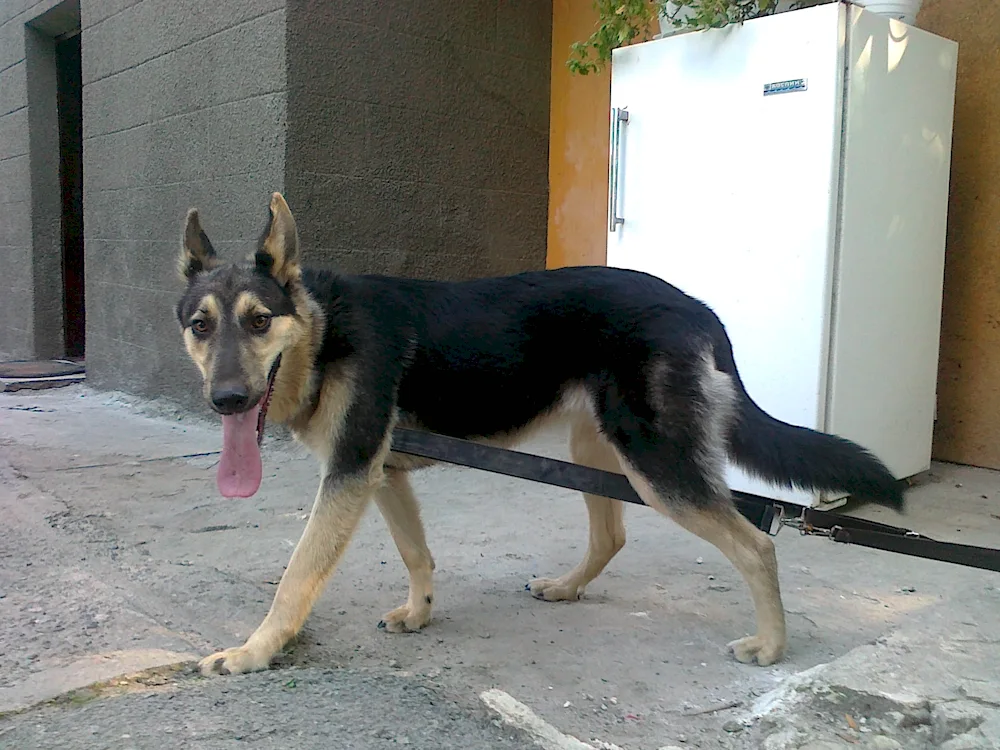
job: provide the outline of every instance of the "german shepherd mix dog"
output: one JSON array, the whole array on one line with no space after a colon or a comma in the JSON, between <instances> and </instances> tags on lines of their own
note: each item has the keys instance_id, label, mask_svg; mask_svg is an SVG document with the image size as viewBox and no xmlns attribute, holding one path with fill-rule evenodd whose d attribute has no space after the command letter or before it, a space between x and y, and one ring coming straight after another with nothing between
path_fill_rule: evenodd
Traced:
<instances>
[{"instance_id":1,"label":"german shepherd mix dog","mask_svg":"<svg viewBox=\"0 0 1000 750\"><path fill-rule=\"evenodd\" d=\"M298 633L373 498L382 513L409 573L409 599L384 616L379 626L394 633L423 629L431 619L433 561L407 474L432 462L391 452L391 434L397 425L510 447L540 425L558 418L568 421L572 459L579 464L625 474L644 503L717 547L745 577L756 609L757 633L728 644L738 661L768 666L782 657L787 638L773 543L735 509L723 474L727 458L778 486L851 493L902 509L902 490L887 468L865 449L845 439L780 422L761 410L743 388L724 327L710 308L650 275L605 267L569 268L453 283L338 274L301 268L296 223L282 195L272 194L268 226L248 263L226 264L217 257L194 208L187 215L179 268L188 286L176 309L187 350L203 375L205 400L222 416L224 438L217 483L224 497L252 497L261 483L260 445L266 417L285 423L320 462L321 481L308 523L285 571L268 614L244 645L207 656L199 666L206 675L260 671ZM585 494L590 526L588 549L581 563L560 577L531 580L528 587L534 597L548 601L575 600L625 544L622 502Z\"/></svg>"}]
</instances>

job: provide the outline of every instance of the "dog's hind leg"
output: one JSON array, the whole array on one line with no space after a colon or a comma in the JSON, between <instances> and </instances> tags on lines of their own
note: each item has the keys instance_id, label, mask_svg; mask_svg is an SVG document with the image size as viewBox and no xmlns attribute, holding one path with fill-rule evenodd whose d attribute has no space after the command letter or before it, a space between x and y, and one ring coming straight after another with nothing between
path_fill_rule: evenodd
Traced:
<instances>
[{"instance_id":1,"label":"dog's hind leg","mask_svg":"<svg viewBox=\"0 0 1000 750\"><path fill-rule=\"evenodd\" d=\"M717 547L742 575L750 590L756 613L757 633L728 643L728 647L738 661L767 667L782 658L786 643L786 625L778 578L778 567L773 543L767 535L755 527L727 500L700 507L693 504L674 502L662 493L655 491L649 480L636 470L624 464L625 472L636 491L647 504L666 515L684 528Z\"/></svg>"},{"instance_id":2,"label":"dog's hind leg","mask_svg":"<svg viewBox=\"0 0 1000 750\"><path fill-rule=\"evenodd\" d=\"M708 360L699 363L679 362L671 369L661 368L662 378L651 387L653 420L640 420L624 413L605 415L624 473L644 502L719 549L739 571L749 587L756 611L757 633L727 644L738 661L766 666L780 660L786 645L785 616L780 593L777 563L773 541L737 511L725 479L726 436L733 416L734 393L731 380Z\"/></svg>"},{"instance_id":3,"label":"dog's hind leg","mask_svg":"<svg viewBox=\"0 0 1000 750\"><path fill-rule=\"evenodd\" d=\"M270 610L264 620L243 646L228 649L204 658L199 664L202 674L236 674L266 669L272 659L299 631L347 547L380 480L379 472L366 472L361 476L341 480L328 475L322 482L308 522L282 577Z\"/></svg>"},{"instance_id":4,"label":"dog's hind leg","mask_svg":"<svg viewBox=\"0 0 1000 750\"><path fill-rule=\"evenodd\" d=\"M385 614L378 626L394 633L418 631L430 622L433 597L432 577L435 564L427 545L418 505L405 472L389 469L386 473L386 482L375 495L375 500L386 523L409 573L409 594L406 604Z\"/></svg>"},{"instance_id":5,"label":"dog's hind leg","mask_svg":"<svg viewBox=\"0 0 1000 750\"><path fill-rule=\"evenodd\" d=\"M556 579L540 578L530 581L526 587L534 597L548 601L575 600L583 595L585 587L600 574L615 555L625 546L626 534L623 518L623 503L619 501L584 493L589 517L589 540L585 557L573 570ZM588 419L575 422L571 428L570 449L572 460L579 464L606 471L621 473L621 468L613 448L600 436L594 423Z\"/></svg>"}]
</instances>

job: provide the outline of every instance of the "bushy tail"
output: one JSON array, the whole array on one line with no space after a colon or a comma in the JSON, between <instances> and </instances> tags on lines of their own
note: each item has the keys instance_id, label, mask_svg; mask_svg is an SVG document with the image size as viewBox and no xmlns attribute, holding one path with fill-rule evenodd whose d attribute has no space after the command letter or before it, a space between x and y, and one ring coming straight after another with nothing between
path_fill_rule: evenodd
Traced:
<instances>
[{"instance_id":1,"label":"bushy tail","mask_svg":"<svg viewBox=\"0 0 1000 750\"><path fill-rule=\"evenodd\" d=\"M728 338L723 332L723 340L716 339L715 353L717 367L732 376L738 393L737 418L730 437L729 450L731 459L751 475L785 488L797 488L808 491L842 492L901 510L904 504L902 483L896 480L884 463L863 447L847 439L782 422L763 411L747 393L737 371Z\"/></svg>"},{"instance_id":2,"label":"bushy tail","mask_svg":"<svg viewBox=\"0 0 1000 750\"><path fill-rule=\"evenodd\" d=\"M741 413L731 435L729 447L732 459L749 473L779 486L815 491L843 492L902 510L904 502L901 484L878 458L858 444L843 438L784 423L765 413L743 392Z\"/></svg>"}]
</instances>

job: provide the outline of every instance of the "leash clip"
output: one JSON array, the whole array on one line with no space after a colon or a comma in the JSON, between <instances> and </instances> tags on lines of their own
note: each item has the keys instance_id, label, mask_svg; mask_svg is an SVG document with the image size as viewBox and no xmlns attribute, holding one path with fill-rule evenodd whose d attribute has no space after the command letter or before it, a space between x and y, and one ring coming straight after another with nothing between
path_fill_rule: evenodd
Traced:
<instances>
[{"instance_id":1,"label":"leash clip","mask_svg":"<svg viewBox=\"0 0 1000 750\"><path fill-rule=\"evenodd\" d=\"M777 506L778 511L777 515L778 529L785 526L796 529L804 536L819 536L833 538L841 528L840 526L833 526L829 528L823 528L815 526L806 520L807 508L803 508L801 514L794 516L788 516L785 511L784 506Z\"/></svg>"}]
</instances>

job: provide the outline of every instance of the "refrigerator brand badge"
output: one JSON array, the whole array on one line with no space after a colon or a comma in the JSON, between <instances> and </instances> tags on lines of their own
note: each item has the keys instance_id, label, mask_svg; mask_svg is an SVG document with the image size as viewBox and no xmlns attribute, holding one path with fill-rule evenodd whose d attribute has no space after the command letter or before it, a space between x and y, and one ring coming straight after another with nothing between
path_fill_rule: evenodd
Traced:
<instances>
[{"instance_id":1,"label":"refrigerator brand badge","mask_svg":"<svg viewBox=\"0 0 1000 750\"><path fill-rule=\"evenodd\" d=\"M763 94L766 96L797 91L803 91L807 89L807 79L802 78L764 84Z\"/></svg>"}]
</instances>

